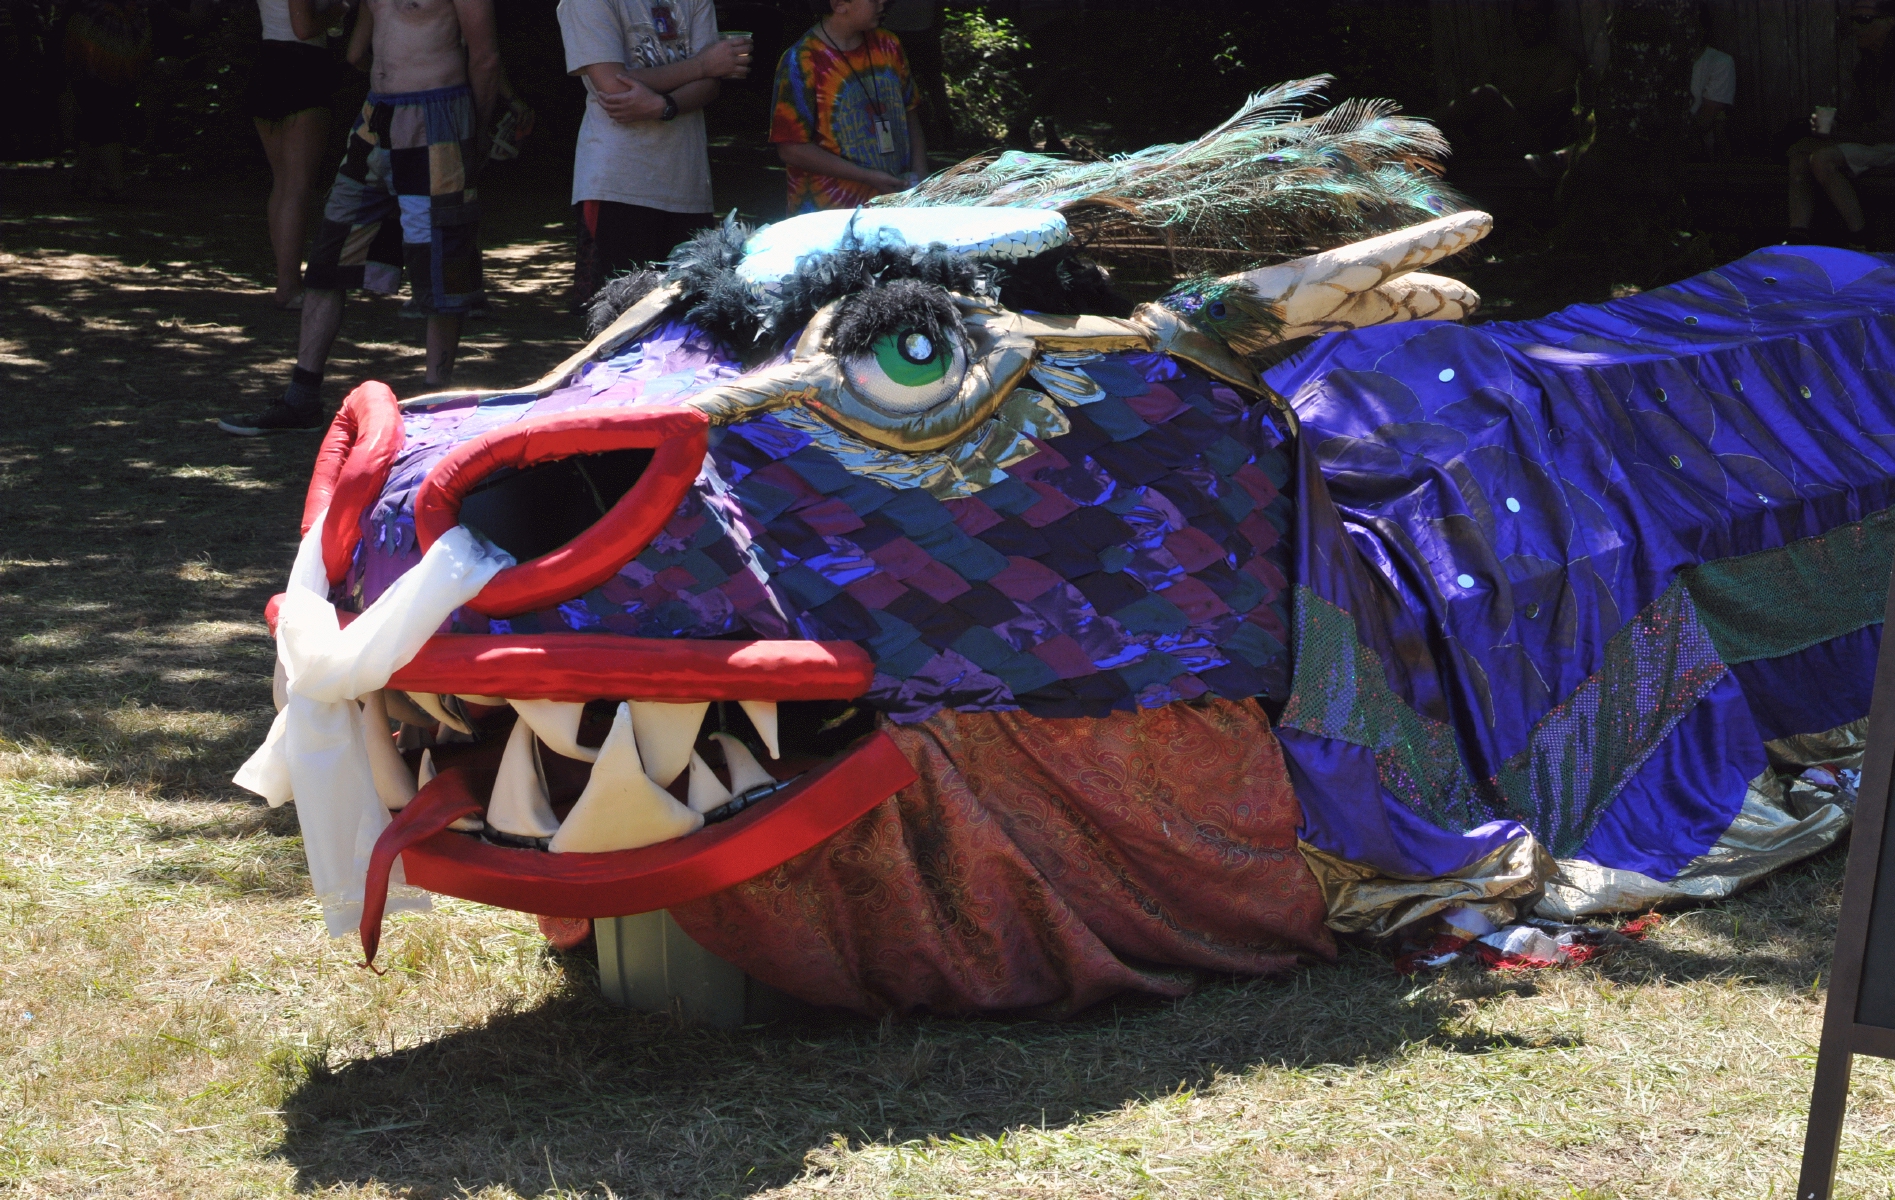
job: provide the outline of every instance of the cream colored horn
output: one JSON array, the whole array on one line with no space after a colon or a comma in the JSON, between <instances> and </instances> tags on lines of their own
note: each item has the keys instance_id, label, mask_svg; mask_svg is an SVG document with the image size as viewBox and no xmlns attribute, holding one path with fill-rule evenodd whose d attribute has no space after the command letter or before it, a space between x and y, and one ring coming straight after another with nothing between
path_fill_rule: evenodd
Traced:
<instances>
[{"instance_id":1,"label":"cream colored horn","mask_svg":"<svg viewBox=\"0 0 1895 1200\"><path fill-rule=\"evenodd\" d=\"M1467 248L1491 232L1493 218L1484 212L1468 210L1287 262L1244 272L1241 276L1265 303L1272 305L1284 321L1283 340L1342 327L1358 327L1371 321L1342 325L1339 318L1361 295ZM1390 304L1387 319L1405 319L1400 305ZM1361 315L1366 318L1379 309L1372 301Z\"/></svg>"},{"instance_id":2,"label":"cream colored horn","mask_svg":"<svg viewBox=\"0 0 1895 1200\"><path fill-rule=\"evenodd\" d=\"M1481 297L1468 285L1452 278L1412 271L1353 297L1327 318L1285 331L1285 338L1417 320L1460 320L1478 312Z\"/></svg>"}]
</instances>

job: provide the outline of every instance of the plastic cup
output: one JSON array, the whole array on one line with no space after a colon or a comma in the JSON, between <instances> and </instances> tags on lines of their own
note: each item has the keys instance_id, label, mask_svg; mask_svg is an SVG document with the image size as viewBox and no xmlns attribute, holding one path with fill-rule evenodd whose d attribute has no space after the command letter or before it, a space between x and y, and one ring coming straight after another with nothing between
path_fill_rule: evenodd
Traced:
<instances>
[{"instance_id":1,"label":"plastic cup","mask_svg":"<svg viewBox=\"0 0 1895 1200\"><path fill-rule=\"evenodd\" d=\"M1820 135L1829 135L1833 130L1837 109L1832 106L1815 106L1814 111L1814 130Z\"/></svg>"}]
</instances>

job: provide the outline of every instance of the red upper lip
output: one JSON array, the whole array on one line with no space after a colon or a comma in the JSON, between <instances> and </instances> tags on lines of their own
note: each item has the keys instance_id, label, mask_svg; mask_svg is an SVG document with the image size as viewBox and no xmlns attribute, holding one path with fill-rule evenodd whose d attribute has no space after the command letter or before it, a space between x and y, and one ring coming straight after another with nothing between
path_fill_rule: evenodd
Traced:
<instances>
[{"instance_id":1,"label":"red upper lip","mask_svg":"<svg viewBox=\"0 0 1895 1200\"><path fill-rule=\"evenodd\" d=\"M579 455L629 448L651 449L654 455L642 476L593 526L557 550L499 572L467 606L489 616L505 616L537 609L578 596L606 581L645 547L668 522L697 477L708 445L708 418L694 409L652 407L618 410L585 410L530 419L488 432L453 449L431 468L415 497L415 530L423 550L458 523L461 503L467 492L501 468L520 468Z\"/></svg>"},{"instance_id":2,"label":"red upper lip","mask_svg":"<svg viewBox=\"0 0 1895 1200\"><path fill-rule=\"evenodd\" d=\"M796 640L743 642L645 638L575 633L546 635L435 635L411 662L396 672L388 685L410 691L466 693L524 699L583 701L601 698L662 700L676 702L720 700L852 700L867 691L875 671L870 656L855 643Z\"/></svg>"},{"instance_id":3,"label":"red upper lip","mask_svg":"<svg viewBox=\"0 0 1895 1200\"><path fill-rule=\"evenodd\" d=\"M643 638L605 634L572 633L531 635L436 634L413 659L394 673L387 686L409 691L489 695L513 699L584 701L595 699L643 699L682 702L713 700L852 700L867 691L874 674L873 660L858 644L846 641L762 640L733 641ZM281 595L265 606L266 621L274 636ZM358 614L337 612L344 627Z\"/></svg>"}]
</instances>

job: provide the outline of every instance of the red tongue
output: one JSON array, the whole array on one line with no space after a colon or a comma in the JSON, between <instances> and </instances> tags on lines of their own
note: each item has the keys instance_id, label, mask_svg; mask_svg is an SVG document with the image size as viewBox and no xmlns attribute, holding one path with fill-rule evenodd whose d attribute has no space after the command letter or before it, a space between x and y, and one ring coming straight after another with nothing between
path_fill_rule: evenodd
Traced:
<instances>
[{"instance_id":1,"label":"red tongue","mask_svg":"<svg viewBox=\"0 0 1895 1200\"><path fill-rule=\"evenodd\" d=\"M359 932L366 960L360 965L381 974L373 965L378 948L390 874L396 857L415 843L439 833L460 818L481 813L483 805L474 795L491 790L492 771L479 772L488 777L477 793L474 767L454 766L444 770L417 792L413 800L401 810L377 840L366 875L362 917Z\"/></svg>"}]
</instances>

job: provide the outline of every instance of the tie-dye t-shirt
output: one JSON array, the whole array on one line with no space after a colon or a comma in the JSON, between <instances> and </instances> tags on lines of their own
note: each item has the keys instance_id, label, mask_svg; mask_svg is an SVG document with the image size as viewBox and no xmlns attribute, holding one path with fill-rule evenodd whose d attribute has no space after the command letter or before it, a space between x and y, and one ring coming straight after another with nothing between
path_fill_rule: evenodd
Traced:
<instances>
[{"instance_id":1,"label":"tie-dye t-shirt","mask_svg":"<svg viewBox=\"0 0 1895 1200\"><path fill-rule=\"evenodd\" d=\"M815 27L783 54L776 71L771 143L809 143L861 166L899 176L910 170L909 110L917 103L909 69L899 38L881 28L869 32L858 47L844 54L831 47ZM788 168L788 213L792 215L824 209L858 206L877 193L870 185L792 168ZM889 121L893 151L882 152L875 126L877 119Z\"/></svg>"}]
</instances>

